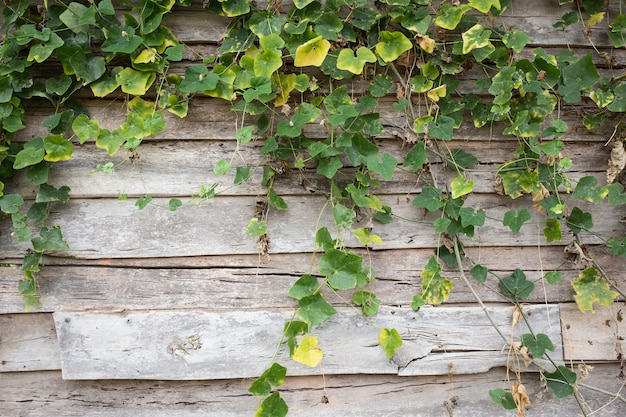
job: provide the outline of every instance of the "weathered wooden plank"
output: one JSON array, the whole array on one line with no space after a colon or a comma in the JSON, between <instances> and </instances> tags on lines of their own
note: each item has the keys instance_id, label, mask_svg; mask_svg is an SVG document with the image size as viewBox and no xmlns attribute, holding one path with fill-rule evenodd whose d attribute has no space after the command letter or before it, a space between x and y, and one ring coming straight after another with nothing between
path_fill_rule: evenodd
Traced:
<instances>
[{"instance_id":1,"label":"weathered wooden plank","mask_svg":"<svg viewBox=\"0 0 626 417\"><path fill-rule=\"evenodd\" d=\"M234 140L238 124L238 114L231 110L232 103L221 99L197 97L189 105L188 115L182 119L165 111L164 116L167 128L161 132L143 141L188 139L191 140ZM126 120L127 108L124 95L108 100L81 99L81 103L88 111L90 116L98 121L101 129L116 129ZM582 124L581 111L597 111L595 107L587 107L583 105L565 105L558 116L571 127L563 139L567 141L599 142L605 143L613 130L589 132ZM45 102L33 102L28 105L26 128L17 132L14 139L18 141L26 141L38 136L46 136L49 132L41 125L44 119L55 112L55 108ZM380 138L394 138L405 129L412 129L413 122L405 112L393 110L391 106L395 98L379 99L380 106L377 110L381 116L381 124L385 130ZM502 124L476 129L471 122L462 124L454 134L454 140L482 141L501 140L516 142L516 138L501 133L506 127ZM315 123L303 126L303 133L309 138L322 139L328 137L328 128ZM350 83L351 93L358 95L368 88L366 82ZM475 85L475 79L468 82Z\"/></svg>"},{"instance_id":2,"label":"weathered wooden plank","mask_svg":"<svg viewBox=\"0 0 626 417\"><path fill-rule=\"evenodd\" d=\"M92 143L76 147L71 160L56 163L49 183L58 187L65 185L70 187L72 198L116 198L123 193L131 197L141 197L148 193L154 196L179 197L197 195L200 185L218 184L216 192L225 195L261 195L267 192L261 185L262 167L266 160L259 150L263 143L259 142L240 146L228 141L155 141L142 144L130 162L128 153L120 152L112 158ZM496 173L499 166L513 157L518 144L510 141L489 141L479 142L451 141L446 144L449 149L464 149L478 158L480 164L467 171L475 182L474 193L496 193ZM605 172L611 149L600 142L577 142L568 144L562 154L572 159L573 169L567 174L574 183L582 176L595 174L601 183L605 183ZM273 185L277 193L290 195L318 193L328 194L330 188L329 180L315 173L315 168L312 164L301 170L294 169L292 160L286 167L285 172L277 177ZM419 191L421 186L416 175L398 168L392 180L382 180L380 187L376 190L376 194L399 194ZM235 168L226 175L216 175L213 170L216 163L222 159L233 160L233 166L259 166L252 170L250 180L234 187ZM9 193L19 190L21 195L35 197L38 188L21 173L12 178L4 192ZM380 144L382 149L396 157L401 165L406 153L413 147L398 140L385 140ZM449 183L458 173L437 163L438 158L432 157L431 170L436 178ZM109 173L93 171L108 162L115 164L115 170ZM346 168L346 181L353 177L353 169Z\"/></svg>"},{"instance_id":3,"label":"weathered wooden plank","mask_svg":"<svg viewBox=\"0 0 626 417\"><path fill-rule=\"evenodd\" d=\"M44 267L37 280L43 306L38 312L97 310L203 308L216 310L233 309L257 309L295 307L295 301L287 296L287 291L300 276L310 272L311 253L276 255L260 260L258 256L224 256L223 263L211 256L205 264L194 258L177 259L169 258L153 259L159 264L151 265L147 259L132 267L123 260L113 263L118 266L104 266L52 265L57 258L46 259ZM531 303L558 303L571 301L573 294L571 283L579 274L580 267L566 261L561 247L533 248L495 248L470 248L467 254L499 277L510 276L516 267L524 271L528 279L536 283L536 290L525 301ZM375 268L376 280L368 289L376 294L385 306L409 306L414 295L420 292L420 272L433 252L428 249L381 251L360 254ZM0 314L23 313L24 305L23 296L17 292L17 282L24 277L19 267L0 268ZM591 252L595 260L618 286L626 289L626 276L622 273L626 268L626 259L597 251ZM458 270L445 268L443 273L454 285L446 304L475 303L474 297L459 277ZM473 287L484 302L504 302L509 301L498 292L498 279L491 275L485 284L473 283ZM335 306L346 306L346 299L352 299L350 292L342 292L341 297L329 292L325 297ZM552 286L541 279L544 273L560 269L564 278ZM467 261L464 266L466 271L472 267ZM317 274L316 261L312 273Z\"/></svg>"},{"instance_id":4,"label":"weathered wooden plank","mask_svg":"<svg viewBox=\"0 0 626 417\"><path fill-rule=\"evenodd\" d=\"M1 374L0 404L6 417L208 417L233 417L253 414L259 404L257 398L247 392L250 380L176 381L71 381L62 379L60 372ZM307 417L361 417L365 415L394 417L473 416L480 417L515 416L516 410L506 411L489 399L488 390L496 388L509 388L506 380L510 377L505 369L496 369L484 374L407 377L381 375L323 376L288 377L280 391L289 406L289 415ZM582 414L573 397L559 400L545 390L545 386L536 374L524 374L522 380L531 400L526 416L531 417L576 416ZM626 404L607 395L580 388L588 415L602 407L595 415L606 417L622 417L626 412ZM618 377L619 364L597 365L587 378L584 383L616 394L620 389L624 381Z\"/></svg>"},{"instance_id":5,"label":"weathered wooden plank","mask_svg":"<svg viewBox=\"0 0 626 417\"><path fill-rule=\"evenodd\" d=\"M63 374L65 379L200 379L245 378L260 374L271 361L285 322L291 318L291 311L252 311L210 312L196 311L141 311L119 313L57 312L53 313L60 345ZM507 364L509 356L503 348L504 344L479 307L454 307L424 308L417 312L407 309L384 307L368 324L356 310L342 308L339 313L315 328L314 332L326 354L319 368L311 368L298 364L289 365L289 375L332 374L350 374L354 373L415 375L449 373L448 362L459 373L476 373ZM558 347L552 358L557 362L561 361L559 312L557 306L527 306L534 331L548 334ZM405 341L392 360L388 360L377 341L379 328L396 327ZM489 307L496 322L507 335L511 333L513 307ZM435 352L440 361L422 360ZM286 352L280 351L278 360L287 361ZM475 352L480 352L482 360L476 361ZM516 328L516 339L520 334Z\"/></svg>"},{"instance_id":6,"label":"weathered wooden plank","mask_svg":"<svg viewBox=\"0 0 626 417\"><path fill-rule=\"evenodd\" d=\"M168 209L168 199L153 199L153 203L140 212L131 201L122 202L108 199L94 200L73 200L66 204L54 206L48 223L61 226L70 249L58 252L58 256L68 256L82 258L116 258L217 255L224 254L253 254L258 252L256 239L243 233L254 213L255 199L251 197L219 197L199 206L191 205L172 213ZM270 212L267 222L269 227L270 253L312 252L317 227L327 226L334 231L332 212L324 209L326 201L324 196L284 196L290 210ZM442 244L432 227L420 227L424 224L431 224L438 217L438 213L426 213L412 205L412 195L395 196L381 196L381 202L391 207L397 219L389 224L374 224L373 232L380 235L384 243L372 249L434 248ZM533 221L515 235L497 219L502 219L506 211L525 207L527 203L524 198L514 200L496 195L470 196L466 205L487 211L488 217L483 227L476 231L475 238L466 242L468 246L536 246L545 222L541 214L533 213ZM620 217L626 214L626 206L594 208L594 235L582 231L581 236L586 244L604 243L599 237L623 236L624 225L619 222ZM0 258L16 258L28 248L26 244L20 244L8 233L0 233L0 244L3 248ZM366 212L354 224L354 228L369 226L370 219ZM346 246L363 247L351 234L345 237ZM11 220L3 217L0 221L0 230L9 230ZM572 238L570 232L563 230L563 242L570 242ZM575 203L585 211L587 206L582 202ZM310 220L319 218L321 212L320 224Z\"/></svg>"},{"instance_id":7,"label":"weathered wooden plank","mask_svg":"<svg viewBox=\"0 0 626 417\"><path fill-rule=\"evenodd\" d=\"M623 323L623 314L626 309L623 303L616 303L609 308L596 306L595 312L582 313L575 304L561 304L561 317L563 328L564 354L565 360L575 355L577 359L588 361L605 360L612 358L623 361L626 350L626 343L623 339L626 335L626 327Z\"/></svg>"},{"instance_id":8,"label":"weathered wooden plank","mask_svg":"<svg viewBox=\"0 0 626 417\"><path fill-rule=\"evenodd\" d=\"M56 335L54 322L50 314L21 314L11 315L0 315L0 372L44 370L56 370L60 368L60 355L58 341Z\"/></svg>"}]
</instances>

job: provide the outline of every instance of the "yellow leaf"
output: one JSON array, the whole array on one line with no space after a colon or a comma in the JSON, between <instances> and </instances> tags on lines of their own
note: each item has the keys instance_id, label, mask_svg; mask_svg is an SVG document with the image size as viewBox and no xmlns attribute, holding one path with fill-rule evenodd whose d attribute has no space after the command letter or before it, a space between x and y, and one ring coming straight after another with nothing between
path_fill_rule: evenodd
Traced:
<instances>
[{"instance_id":1,"label":"yellow leaf","mask_svg":"<svg viewBox=\"0 0 626 417\"><path fill-rule=\"evenodd\" d=\"M605 16L605 12L601 12L591 15L588 21L588 25L590 26L594 26L599 23L603 20Z\"/></svg>"},{"instance_id":2,"label":"yellow leaf","mask_svg":"<svg viewBox=\"0 0 626 417\"><path fill-rule=\"evenodd\" d=\"M431 38L427 36L422 36L419 41L419 45L425 52L430 53L428 54L433 53L435 44L435 41Z\"/></svg>"},{"instance_id":3,"label":"yellow leaf","mask_svg":"<svg viewBox=\"0 0 626 417\"><path fill-rule=\"evenodd\" d=\"M138 56L133 59L134 64L144 64L153 63L155 62L157 57L155 49L151 48L147 48L149 49L144 49Z\"/></svg>"},{"instance_id":4,"label":"yellow leaf","mask_svg":"<svg viewBox=\"0 0 626 417\"><path fill-rule=\"evenodd\" d=\"M446 85L444 84L440 86L430 90L427 93L427 97L431 99L432 101L437 102L438 102L439 98L447 96L446 95Z\"/></svg>"},{"instance_id":5,"label":"yellow leaf","mask_svg":"<svg viewBox=\"0 0 626 417\"><path fill-rule=\"evenodd\" d=\"M296 67L311 66L319 67L323 62L327 55L330 48L330 42L322 38L322 36L317 37L312 39L297 47L294 60L294 64Z\"/></svg>"},{"instance_id":6,"label":"yellow leaf","mask_svg":"<svg viewBox=\"0 0 626 417\"><path fill-rule=\"evenodd\" d=\"M318 343L316 336L304 336L292 355L292 359L297 362L301 363L310 367L316 367L322 359L323 355L323 351L316 347Z\"/></svg>"}]
</instances>

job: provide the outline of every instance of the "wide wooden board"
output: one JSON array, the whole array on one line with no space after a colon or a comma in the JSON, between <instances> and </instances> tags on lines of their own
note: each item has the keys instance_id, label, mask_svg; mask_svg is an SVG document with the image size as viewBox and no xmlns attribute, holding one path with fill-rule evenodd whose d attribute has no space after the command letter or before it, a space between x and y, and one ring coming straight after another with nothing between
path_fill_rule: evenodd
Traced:
<instances>
[{"instance_id":1,"label":"wide wooden board","mask_svg":"<svg viewBox=\"0 0 626 417\"><path fill-rule=\"evenodd\" d=\"M60 372L1 374L0 405L6 417L234 417L253 415L258 406L258 399L247 391L250 380L170 381L125 381L115 380L81 381L62 380ZM506 382L510 376L505 369L499 368L483 374L407 377L384 375L337 375L288 377L280 390L289 407L290 415L302 417L352 417L375 416L400 417L444 417L465 416L488 417L517 415L516 410L506 411L490 400L488 390L497 388L510 389L510 383ZM523 374L522 380L531 400L526 416L533 417L576 416L582 414L574 398L557 399L549 392L537 374ZM581 387L580 390L588 415L602 407L594 416L621 417L626 413L626 403L620 399ZM619 364L597 365L584 383L615 394L622 388L623 380L618 377Z\"/></svg>"},{"instance_id":2,"label":"wide wooden board","mask_svg":"<svg viewBox=\"0 0 626 417\"><path fill-rule=\"evenodd\" d=\"M253 377L260 374L271 362L285 323L292 315L292 311L271 310L215 312L198 310L182 311L163 310L115 313L95 312L53 312L60 345L63 374L65 379L212 379ZM355 309L339 309L339 313L317 327L313 331L325 356L318 369L297 364L289 365L289 375L366 373L371 374L428 375L447 374L452 368L457 373L480 373L494 367L506 365L509 357L504 342L493 328L479 307L426 307L416 312L406 308L383 307L369 324ZM559 306L526 306L534 331L547 334L555 342L556 350L552 356L557 363L561 361ZM379 329L395 327L403 338L403 345L390 361L378 343ZM506 336L511 334L513 310L510 306L494 306L487 309ZM288 361L288 352L281 348L277 361ZM517 340L523 329L515 328L511 337ZM432 353L437 360L428 360Z\"/></svg>"},{"instance_id":3,"label":"wide wooden board","mask_svg":"<svg viewBox=\"0 0 626 417\"><path fill-rule=\"evenodd\" d=\"M60 352L53 319L50 314L2 314L0 318L0 372L55 370L60 369Z\"/></svg>"}]
</instances>

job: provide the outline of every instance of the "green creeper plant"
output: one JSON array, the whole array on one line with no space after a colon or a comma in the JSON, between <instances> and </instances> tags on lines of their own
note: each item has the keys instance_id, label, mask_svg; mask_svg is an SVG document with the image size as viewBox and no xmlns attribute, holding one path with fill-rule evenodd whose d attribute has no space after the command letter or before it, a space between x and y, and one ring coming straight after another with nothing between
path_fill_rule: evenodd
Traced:
<instances>
[{"instance_id":1,"label":"green creeper plant","mask_svg":"<svg viewBox=\"0 0 626 417\"><path fill-rule=\"evenodd\" d=\"M619 164L603 186L596 177L569 178L573 163L567 156L567 136L572 124L561 116L564 106L584 104L582 123L588 130L612 130L610 142L623 151L626 84L623 75L605 75L596 62L607 57L591 42L590 29L602 26L614 48L625 48L626 18L621 8L609 15L605 11L616 2L553 0L565 9L553 28L565 31L577 28L589 40L592 52L581 54L567 47L558 52L527 48L530 38L524 31L508 29L500 18L514 0L470 0L466 2L435 2L431 0L383 0L373 6L363 0L296 0L288 5L270 1L261 7L246 0L204 1L205 12L228 17L232 23L216 54L184 67L182 76L169 70L190 51L163 22L165 16L191 4L190 0L140 0L128 2L124 14L111 0L46 2L38 9L25 0L7 0L2 15L0 54L0 210L11 218L15 238L32 246L22 263L24 278L17 285L27 308L39 306L37 279L45 253L69 248L59 227L46 224L51 205L69 201L70 188L49 185L50 172L55 163L72 158L74 148L91 140L108 155L135 150L145 138L165 130L165 110L183 119L188 113L188 102L198 95L231 101L242 122L235 135L238 148L258 140L267 163L257 166L234 166L234 157L215 162L214 173L221 176L235 170L234 186L247 182L259 168L267 193L244 231L267 251L267 211L289 209L273 185L283 169L313 171L329 181L325 210L333 226L316 226L314 264L287 290L296 308L293 319L285 324L282 341L295 361L314 367L324 358L313 329L338 312L324 297L325 292L352 291L351 302L362 311L365 319L375 315L382 301L366 287L375 280L375 272L359 253L384 242L375 232L377 224L393 222L394 214L375 193L400 170L414 174L420 187L411 204L436 217L431 227L439 243L421 271L421 290L413 296L412 309L445 302L454 287L443 267L455 268L471 289L463 269L464 245L491 216L488 210L473 207L471 196L476 192L472 169L482 162L468 150L449 146L462 126L498 126L518 144L514 154L497 168L497 188L507 198L533 201L526 207L507 211L499 221L517 235L526 224L541 222L546 243L561 242L570 231L574 248L591 262L572 283L581 311L593 310L594 302L605 307L624 294L585 251L584 233L593 233L594 215L578 203L617 206L626 203ZM285 416L289 409L277 389L285 380L286 368L274 361L249 388L261 401L256 416ZM85 90L100 98L122 93L127 99L127 118L117 129L103 129L80 102L78 93ZM475 262L469 275L482 285L495 276L500 292L518 307L536 288L520 269L502 278ZM50 102L50 115L42 122L47 134L23 142L16 140L27 122L27 107L34 98ZM547 384L559 398L576 394L577 376L571 369L553 362L553 369L543 371ZM382 110L393 110L408 120L393 134L406 142L404 155L391 154L377 139L389 134L382 124ZM531 360L548 357L554 346L546 335L529 332L512 349ZM518 380L509 391L500 388L490 391L492 400L507 409L523 410L526 403ZM403 342L397 329L382 328L378 340L387 358L392 358ZM188 204L173 197L166 208L173 211L215 197L218 183L202 186ZM23 172L38 190L33 202L8 187L16 174ZM601 236L614 255L626 257L626 237ZM484 76L470 93L461 87L468 69L479 68ZM58 77L43 80L38 74L42 64L58 65ZM544 278L550 285L563 279L560 271L550 271ZM135 201L140 210L153 202L149 194ZM371 219L367 227L356 227L357 215ZM442 178L431 167L437 163L446 169ZM308 133L323 127L324 137ZM97 169L115 170L108 164ZM395 97L390 105L383 98Z\"/></svg>"}]
</instances>

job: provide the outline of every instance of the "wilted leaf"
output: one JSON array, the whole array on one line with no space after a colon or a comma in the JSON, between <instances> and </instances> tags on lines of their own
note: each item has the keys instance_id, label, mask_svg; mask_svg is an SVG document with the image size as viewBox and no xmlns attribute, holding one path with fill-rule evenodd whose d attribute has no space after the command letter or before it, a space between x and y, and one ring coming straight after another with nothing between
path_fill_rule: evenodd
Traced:
<instances>
[{"instance_id":1,"label":"wilted leaf","mask_svg":"<svg viewBox=\"0 0 626 417\"><path fill-rule=\"evenodd\" d=\"M607 281L601 277L598 277L598 271L593 267L588 267L580 273L579 277L572 282L572 285L577 294L574 297L579 308L582 312L589 311L594 311L593 306L596 302L601 306L606 307L612 305L615 299L619 294L611 290Z\"/></svg>"}]
</instances>

